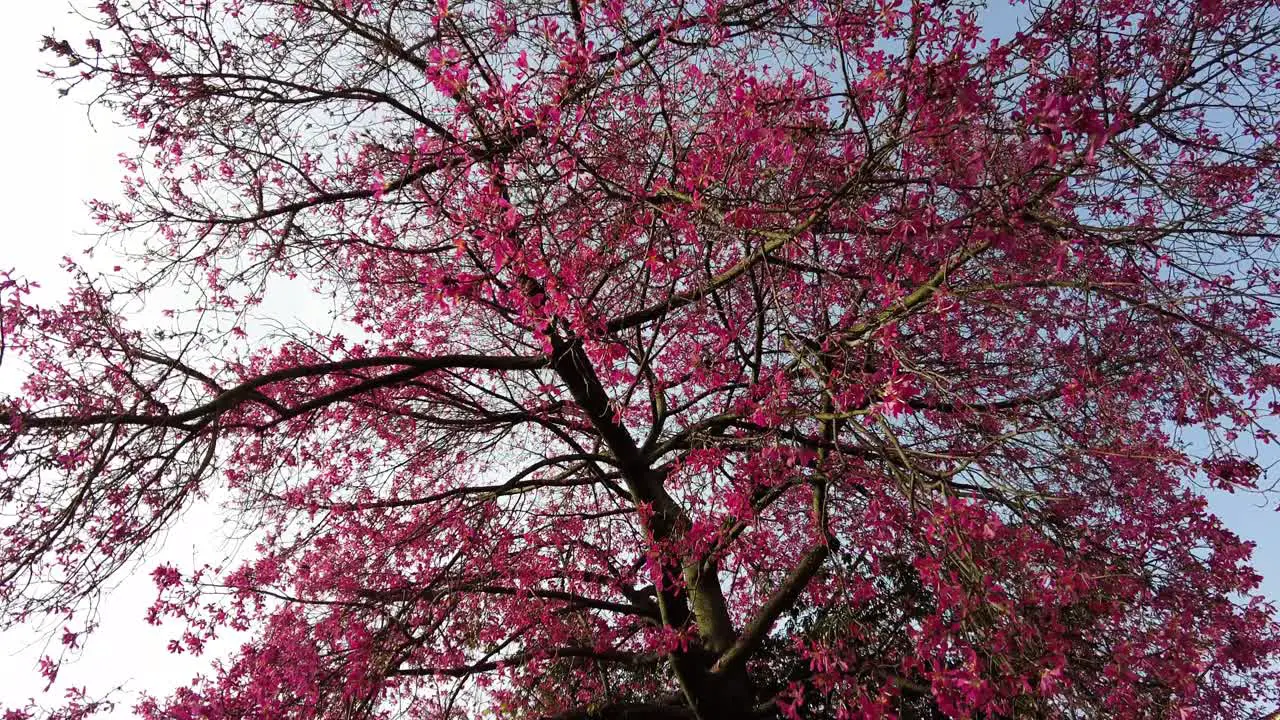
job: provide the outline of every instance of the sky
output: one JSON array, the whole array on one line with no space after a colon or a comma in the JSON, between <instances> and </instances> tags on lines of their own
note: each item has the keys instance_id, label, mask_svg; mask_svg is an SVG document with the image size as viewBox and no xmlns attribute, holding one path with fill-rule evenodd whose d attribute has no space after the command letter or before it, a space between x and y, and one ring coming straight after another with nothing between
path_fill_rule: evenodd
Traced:
<instances>
[{"instance_id":1,"label":"sky","mask_svg":"<svg viewBox=\"0 0 1280 720\"><path fill-rule=\"evenodd\" d=\"M9 6L0 27L0 81L8 110L0 116L0 145L6 159L6 172L0 174L0 195L4 221L0 244L0 268L17 268L23 276L43 282L46 298L55 297L66 280L58 262L63 255L76 255L91 244L92 225L85 204L92 197L112 197L118 185L117 153L129 148L129 131L115 126L110 115L98 111L91 119L73 97L63 98L36 73L44 59L38 51L41 37L51 31L84 27L59 0L44 0ZM43 702L53 705L67 685L86 686L91 697L118 686L162 692L186 682L205 666L206 660L168 653L166 647L177 628L152 628L142 618L153 597L149 568L168 560L187 566L197 545L204 557L221 524L206 507L185 514L157 555L150 556L137 574L123 580L101 605L101 624L79 661L64 668L58 685ZM1265 577L1264 593L1280 600L1280 516L1256 496L1216 494L1211 499L1212 507L1236 532L1257 543L1255 565ZM29 697L40 699L43 685L34 668L45 647L41 634L12 630L0 634L0 708L21 704ZM112 717L129 717L127 702ZM84 31L69 32L68 40L79 41ZM0 388L13 381L0 370ZM1280 460L1273 448L1266 459Z\"/></svg>"},{"instance_id":2,"label":"sky","mask_svg":"<svg viewBox=\"0 0 1280 720\"><path fill-rule=\"evenodd\" d=\"M62 0L44 0L7 7L0 29L0 88L4 88L6 111L0 115L0 143L8 171L0 173L0 200L4 221L0 244L0 269L16 268L22 276L41 282L43 299L55 299L66 285L68 275L58 267L62 256L76 256L92 244L93 225L85 204L88 199L114 196L119 186L118 153L130 148L129 131L116 126L106 112L97 112L90 118L74 96L63 98L36 72L47 59L39 51L40 39L56 28L75 42L86 37L81 20L70 14ZM188 681L205 667L208 659L168 653L167 641L180 632L175 625L155 629L144 622L144 614L155 595L149 570L164 561L188 567L197 545L203 559L223 549L209 540L220 536L221 523L209 507L187 511L156 555L148 557L137 573L122 580L100 606L101 624L78 661L63 667L58 684L46 696L35 666L46 650L44 633L17 631L0 632L0 711L34 697L43 705L55 705L67 686L85 686L90 696L99 696L118 686L164 691ZM13 387L12 366L0 369L0 388ZM124 705L109 718L131 717Z\"/></svg>"}]
</instances>

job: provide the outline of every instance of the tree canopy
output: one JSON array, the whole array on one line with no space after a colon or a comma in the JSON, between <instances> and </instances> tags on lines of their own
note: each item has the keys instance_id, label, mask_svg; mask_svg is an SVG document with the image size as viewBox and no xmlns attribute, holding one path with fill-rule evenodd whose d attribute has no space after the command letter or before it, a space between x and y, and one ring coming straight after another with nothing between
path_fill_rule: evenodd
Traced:
<instances>
[{"instance_id":1,"label":"tree canopy","mask_svg":"<svg viewBox=\"0 0 1280 720\"><path fill-rule=\"evenodd\" d=\"M1269 478L1249 446L1274 440L1265 423L1277 411L1280 281L1280 4L1273 0L1064 0L992 7L956 0L107 0L85 10L98 23L91 38L46 37L53 85L136 126L140 144L125 156L123 200L93 204L115 272L81 269L65 303L37 305L21 272L0 275L0 357L29 369L21 388L0 398L0 617L10 624L48 617L82 618L111 577L150 571L158 591L148 619L176 629L173 651L194 653L232 629L252 638L187 687L143 697L133 711L143 719L414 718L626 719L869 718L1249 718L1279 698L1280 630L1244 542L1207 510L1204 487L1265 489ZM186 508L225 503L257 547L228 567L148 565L147 554ZM335 327L246 331L269 288L299 281L335 310ZM130 322L130 310L178 287L187 294L162 327ZM73 696L56 715L81 718L107 706Z\"/></svg>"}]
</instances>

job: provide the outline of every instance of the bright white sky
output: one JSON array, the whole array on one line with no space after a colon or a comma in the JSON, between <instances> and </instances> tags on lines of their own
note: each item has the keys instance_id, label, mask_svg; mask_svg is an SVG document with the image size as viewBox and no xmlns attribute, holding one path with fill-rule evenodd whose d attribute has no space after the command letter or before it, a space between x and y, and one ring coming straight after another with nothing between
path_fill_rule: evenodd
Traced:
<instances>
[{"instance_id":1,"label":"bright white sky","mask_svg":"<svg viewBox=\"0 0 1280 720\"><path fill-rule=\"evenodd\" d=\"M35 72L44 60L38 51L41 37L53 29L72 30L83 26L60 0L44 0L10 6L0 27L0 82L9 110L0 116L0 143L8 160L0 184L7 233L0 241L0 268L16 267L24 276L42 281L51 296L66 282L57 262L64 255L76 255L91 243L84 234L93 228L84 204L88 198L113 196L118 185L116 154L128 147L128 134L101 112L93 118L98 127L91 128L84 108L72 98L63 99ZM86 686L92 697L119 685L161 693L186 681L203 669L203 660L169 654L165 647L177 628L149 628L142 618L153 596L149 570L164 559L188 568L195 545L201 545L200 558L212 561L218 555L217 522L206 510L189 512L169 537L161 558L149 558L135 577L124 580L103 606L102 625L79 662L63 668L60 684L43 701L53 705L67 686ZM1258 543L1256 565L1271 580L1264 586L1270 597L1280 598L1280 535L1274 530L1278 519L1273 509L1260 507L1256 497L1214 497L1214 506L1235 530ZM32 633L12 632L0 635L0 710L41 695L42 685L34 668L44 650L39 637ZM73 42L83 40L84 30L65 34ZM128 717L128 702L113 717ZM13 381L0 371L0 384Z\"/></svg>"},{"instance_id":2,"label":"bright white sky","mask_svg":"<svg viewBox=\"0 0 1280 720\"><path fill-rule=\"evenodd\" d=\"M45 297L53 297L65 287L67 275L57 267L63 255L77 255L92 243L85 233L94 229L84 203L91 197L113 197L118 187L117 153L129 147L128 134L102 112L92 117L97 129L91 127L84 107L71 98L59 98L55 90L35 73L47 57L38 52L40 39L54 29L70 31L65 38L77 43L87 37L81 20L69 14L63 0L43 0L10 7L0 28L0 86L5 90L7 111L0 115L0 136L8 171L0 174L0 189L7 231L0 241L0 268L17 268L23 276L40 281L46 289ZM149 557L135 577L125 579L103 605L102 624L79 662L64 667L57 686L46 696L40 695L44 685L35 670L38 658L45 653L44 638L35 632L0 633L0 711L35 696L42 704L55 705L66 686L84 686L93 697L120 685L161 691L182 684L200 672L207 660L168 654L167 641L179 632L176 626L152 628L142 618L155 593L148 571L163 560ZM218 524L209 511L198 509L185 515L164 546L162 559L189 568L195 544L201 544L201 558L219 556ZM0 387L12 387L12 367L0 372ZM127 699L125 704L112 717L130 717ZM57 642L48 649L56 655Z\"/></svg>"}]
</instances>

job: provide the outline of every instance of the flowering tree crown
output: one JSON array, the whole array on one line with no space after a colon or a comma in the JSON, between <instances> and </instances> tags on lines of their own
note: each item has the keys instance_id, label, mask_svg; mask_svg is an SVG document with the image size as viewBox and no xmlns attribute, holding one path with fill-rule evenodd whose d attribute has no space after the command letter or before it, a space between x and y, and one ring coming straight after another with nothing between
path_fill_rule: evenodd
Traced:
<instances>
[{"instance_id":1,"label":"flowering tree crown","mask_svg":"<svg viewBox=\"0 0 1280 720\"><path fill-rule=\"evenodd\" d=\"M173 651L196 653L222 632L244 630L252 640L191 685L136 705L141 718L700 718L1244 718L1276 698L1280 634L1243 542L1209 513L1196 484L1255 489L1264 475L1241 442L1273 440L1261 422L1276 409L1280 5L1273 0L1067 0L989 9L961 0L105 0L90 39L47 38L54 82L136 123L141 145L125 159L124 200L93 205L120 272L82 273L64 305L38 307L18 274L0 276L1 345L33 372L0 406L0 603L8 621L78 612L193 502L225 501L259 543L250 557L225 568L157 567L151 621L180 627ZM248 331L268 286L302 279L336 309L336 330ZM161 333L130 326L127 309L176 285L190 298ZM79 717L106 706L75 696L59 714Z\"/></svg>"}]
</instances>

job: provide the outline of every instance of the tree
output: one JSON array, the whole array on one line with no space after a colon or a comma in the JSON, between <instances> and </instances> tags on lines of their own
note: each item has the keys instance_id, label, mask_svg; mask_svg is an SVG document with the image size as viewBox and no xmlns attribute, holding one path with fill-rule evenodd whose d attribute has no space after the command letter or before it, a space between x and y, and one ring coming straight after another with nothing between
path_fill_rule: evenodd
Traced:
<instances>
[{"instance_id":1,"label":"tree","mask_svg":"<svg viewBox=\"0 0 1280 720\"><path fill-rule=\"evenodd\" d=\"M1277 410L1280 6L1272 0L1073 0L987 10L962 0L595 0L137 0L102 2L91 39L46 38L55 84L136 123L141 144L126 160L125 200L94 205L118 272L83 271L65 304L36 307L17 273L1 279L3 349L32 370L19 392L0 399L0 500L4 507L0 596L8 621L84 613L108 579L131 569L192 503L226 501L258 543L253 556L227 569L157 567L152 621L180 623L173 650L195 652L227 629L251 630L253 640L190 686L136 706L143 718L1111 718L1244 718L1277 698L1280 631L1243 542L1207 511L1200 487L1265 488L1265 473L1244 441L1273 441L1264 421ZM245 329L268 288L286 278L302 279L337 310L335 331L289 328L259 338ZM133 328L127 310L176 286L191 298L164 328ZM992 40L993 16L1022 29Z\"/></svg>"}]
</instances>

